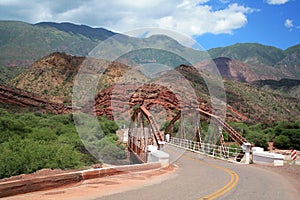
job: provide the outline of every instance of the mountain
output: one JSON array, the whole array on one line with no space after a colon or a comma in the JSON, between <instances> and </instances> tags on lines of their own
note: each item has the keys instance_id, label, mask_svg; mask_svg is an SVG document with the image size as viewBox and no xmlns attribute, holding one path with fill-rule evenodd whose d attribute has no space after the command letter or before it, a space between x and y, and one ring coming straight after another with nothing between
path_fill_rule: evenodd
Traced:
<instances>
[{"instance_id":1,"label":"mountain","mask_svg":"<svg viewBox=\"0 0 300 200\"><path fill-rule=\"evenodd\" d=\"M282 79L278 81L274 80L260 80L252 82L251 84L265 91L277 94L284 96L296 98L300 99L300 80L286 79Z\"/></svg>"},{"instance_id":2,"label":"mountain","mask_svg":"<svg viewBox=\"0 0 300 200\"><path fill-rule=\"evenodd\" d=\"M213 60L216 65L222 76L223 77L228 79L240 81L245 82L250 82L254 80L262 79L264 77L259 76L249 65L238 60L233 60L229 58L225 57L220 57L213 59ZM268 78L271 75L269 74Z\"/></svg>"},{"instance_id":3,"label":"mountain","mask_svg":"<svg viewBox=\"0 0 300 200\"><path fill-rule=\"evenodd\" d=\"M205 59L209 59L209 55L205 51L201 51L186 47L181 44L177 41L165 35L152 35L148 37L144 38L137 38L119 34L115 37L113 37L107 40L99 46L92 51L92 56L94 54L103 56L107 56L109 59L112 55L118 60L126 61L129 65L133 66L142 64L153 63L153 62L158 63L162 65L166 65L169 67L174 68L182 64L196 63L200 61Z\"/></svg>"},{"instance_id":4,"label":"mountain","mask_svg":"<svg viewBox=\"0 0 300 200\"><path fill-rule=\"evenodd\" d=\"M159 77L150 78L141 73L138 69L132 69L121 63L114 62L109 64L109 67L105 70L98 83L97 113L112 113L108 108L110 106L109 101L113 92L120 95L121 97L117 97L118 101L125 103L128 101L122 97L124 95L124 90L119 88L126 87L125 90L135 91L137 87L146 84L159 82L166 83L171 83L179 88L182 83L180 77L183 77L190 82L196 93L203 108L209 110L210 106L210 98L206 83L203 79L204 74L199 74L197 70L191 66L185 65L181 65L175 68L175 70L170 70L162 75L163 80ZM29 68L10 82L12 86L31 92L49 101L70 105L72 96L72 89L75 77L79 69L87 58L68 55L64 53L57 52L44 57L36 62ZM228 106L228 116L230 121L245 121L250 123L259 122L269 122L279 120L288 120L293 121L300 118L300 108L298 105L298 100L294 98L290 98L260 90L255 86L245 83L227 79L224 81ZM96 67L104 63L100 60L93 61ZM164 94L171 93L167 91L159 91ZM213 82L214 76L208 76ZM165 87L154 87L158 90ZM117 82L119 86L113 86ZM150 95L153 99L155 94ZM143 91L146 95L148 91Z\"/></svg>"},{"instance_id":5,"label":"mountain","mask_svg":"<svg viewBox=\"0 0 300 200\"><path fill-rule=\"evenodd\" d=\"M240 43L225 47L210 49L208 52L212 58L226 57L232 60L236 60L240 61L246 65L248 70L249 69L252 73L248 75L254 77L253 72L255 75L255 79L251 78L247 78L247 73L244 73L244 77L246 77L247 81L262 80L271 79L275 80L279 80L283 78L298 79L300 78L300 45L296 45L285 50L282 50L275 47L254 43ZM245 66L241 66L241 74L244 67ZM228 68L231 68L230 64Z\"/></svg>"},{"instance_id":6,"label":"mountain","mask_svg":"<svg viewBox=\"0 0 300 200\"><path fill-rule=\"evenodd\" d=\"M96 66L106 66L107 61L99 60L88 60L84 57L73 56L65 53L55 52L42 58L33 63L32 66L16 77L8 82L9 84L15 87L38 95L46 100L58 103L62 103L71 104L72 92L75 78L81 66L86 62L91 65ZM120 78L125 73L130 70L129 67L121 63L111 62L101 77L98 89L102 90L110 86ZM142 80L146 78L143 75L137 71L131 70L130 75L136 78L134 80ZM91 70L90 74L100 76ZM127 80L125 81L129 82L132 80Z\"/></svg>"},{"instance_id":7,"label":"mountain","mask_svg":"<svg viewBox=\"0 0 300 200\"><path fill-rule=\"evenodd\" d=\"M227 57L218 57L213 59L214 63L220 72L220 73L224 78L245 82L250 82L258 80L272 79L276 80L280 78L282 76L282 72L278 69L273 68L275 67L263 66L265 67L252 65L243 62L239 60L233 60Z\"/></svg>"},{"instance_id":8,"label":"mountain","mask_svg":"<svg viewBox=\"0 0 300 200\"><path fill-rule=\"evenodd\" d=\"M25 70L21 67L14 67L0 66L0 85L5 84L9 81L23 72Z\"/></svg>"},{"instance_id":9,"label":"mountain","mask_svg":"<svg viewBox=\"0 0 300 200\"><path fill-rule=\"evenodd\" d=\"M263 44L251 43L237 43L237 44L225 47L211 49L208 51L212 58L221 57L228 57L231 59L235 60L239 60L245 63L252 65L259 65L274 66L274 65L285 57L285 55L284 51L275 47L262 45Z\"/></svg>"},{"instance_id":10,"label":"mountain","mask_svg":"<svg viewBox=\"0 0 300 200\"><path fill-rule=\"evenodd\" d=\"M294 76L295 78L300 79L300 44L291 47L285 50L285 52L286 56L283 59L276 63L276 67L282 69L283 73Z\"/></svg>"},{"instance_id":11,"label":"mountain","mask_svg":"<svg viewBox=\"0 0 300 200\"><path fill-rule=\"evenodd\" d=\"M115 35L116 33L113 32L105 29L103 28L92 28L88 26L84 25L78 25L66 22L62 23L48 22L41 22L34 25L44 27L52 27L64 32L67 32L76 35L81 35L86 37L92 40L97 41L102 41L110 37Z\"/></svg>"},{"instance_id":12,"label":"mountain","mask_svg":"<svg viewBox=\"0 0 300 200\"><path fill-rule=\"evenodd\" d=\"M189 64L191 60L193 63L212 58L216 62L217 66L221 71L226 69L226 74L221 74L226 77L242 81L251 82L257 80L279 80L284 78L293 79L300 79L300 45L296 45L285 50L282 50L275 47L254 43L240 43L225 47L209 49L208 51L210 58L206 52L184 47L179 43L171 38L161 35L154 35L147 38L136 38L118 34L118 37L112 42L115 48L121 50L134 50L135 52L131 52L131 57L127 56L128 64L141 63L146 63L152 60L160 60L161 64L174 68L182 64ZM79 56L85 56L92 50L102 41L116 35L116 33L110 31L102 28L94 28L83 25L79 25L68 23L63 23L43 22L36 24L30 24L18 21L0 21L0 65L5 67L9 66L28 67L35 61L53 52L64 52L68 54ZM137 46L146 48L142 50L136 50ZM123 43L128 40L128 44ZM163 53L164 49L168 49ZM15 76L13 74L8 77Z\"/></svg>"},{"instance_id":13,"label":"mountain","mask_svg":"<svg viewBox=\"0 0 300 200\"><path fill-rule=\"evenodd\" d=\"M0 65L7 66L19 66L28 67L36 60L53 52L59 51L60 52L65 52L73 55L84 56L88 54L98 43L114 34L114 33L104 29L92 28L85 26L66 23L59 24L53 23L41 23L34 25L18 21L0 21Z\"/></svg>"},{"instance_id":14,"label":"mountain","mask_svg":"<svg viewBox=\"0 0 300 200\"><path fill-rule=\"evenodd\" d=\"M236 118L242 119L243 121L251 123L260 123L276 121L288 120L292 121L299 120L300 108L298 104L299 99L284 96L268 92L268 91L261 90L254 86L248 83L245 83L228 79L224 79L224 85L226 93L226 100L228 107L226 111ZM209 103L209 92L206 86L206 83L203 79L204 76L197 73L197 71L190 66L185 66L183 65L176 68L176 70L182 74L185 78L191 82L194 89L199 92L196 94ZM211 78L214 80L214 77Z\"/></svg>"}]
</instances>

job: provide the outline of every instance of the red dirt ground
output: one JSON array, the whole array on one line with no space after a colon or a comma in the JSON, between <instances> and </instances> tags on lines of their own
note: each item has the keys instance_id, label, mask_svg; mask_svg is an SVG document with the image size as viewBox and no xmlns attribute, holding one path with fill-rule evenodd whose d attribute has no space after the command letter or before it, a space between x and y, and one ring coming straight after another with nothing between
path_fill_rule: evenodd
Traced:
<instances>
[{"instance_id":1,"label":"red dirt ground","mask_svg":"<svg viewBox=\"0 0 300 200\"><path fill-rule=\"evenodd\" d=\"M129 190L133 188L137 188L142 187L153 184L158 183L170 177L176 169L174 167L170 166L171 167L145 171L139 172L132 172L124 173L117 175L109 176L105 177L86 180L70 185L53 189L23 194L18 195L4 198L2 199L17 200L21 199L24 200L38 200L42 199L53 200L66 200L64 199L81 200L92 199L120 192ZM51 172L47 169L35 174L29 175L23 175L23 178L28 178L34 176L41 176L48 171L51 173L61 173L55 170Z\"/></svg>"}]
</instances>

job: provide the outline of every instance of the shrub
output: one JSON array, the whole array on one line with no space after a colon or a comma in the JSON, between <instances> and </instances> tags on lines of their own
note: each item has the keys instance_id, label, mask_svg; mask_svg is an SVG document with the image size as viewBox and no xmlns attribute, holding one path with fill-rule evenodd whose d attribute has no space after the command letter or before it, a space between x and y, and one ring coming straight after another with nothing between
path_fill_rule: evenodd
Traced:
<instances>
[{"instance_id":1,"label":"shrub","mask_svg":"<svg viewBox=\"0 0 300 200\"><path fill-rule=\"evenodd\" d=\"M113 134L117 133L116 132L119 128L116 122L111 120L106 119L108 118L103 117L99 117L99 120L100 126L103 131L105 135Z\"/></svg>"},{"instance_id":2,"label":"shrub","mask_svg":"<svg viewBox=\"0 0 300 200\"><path fill-rule=\"evenodd\" d=\"M289 137L288 137L285 135L280 135L276 137L275 137L274 141L274 145L276 148L283 149L289 149L291 147L291 143Z\"/></svg>"},{"instance_id":3,"label":"shrub","mask_svg":"<svg viewBox=\"0 0 300 200\"><path fill-rule=\"evenodd\" d=\"M81 154L75 150L71 145L55 143L53 142L48 143L44 143L30 139L13 139L0 145L0 152L1 150L0 159L0 178L8 177L13 175L17 175L23 173L31 173L43 168L62 168L60 169L77 168L83 166L84 164L81 160Z\"/></svg>"},{"instance_id":4,"label":"shrub","mask_svg":"<svg viewBox=\"0 0 300 200\"><path fill-rule=\"evenodd\" d=\"M266 135L260 132L252 132L250 131L247 135L246 139L248 139L248 141L256 146L261 147L265 149L269 148L268 147L268 143Z\"/></svg>"}]
</instances>

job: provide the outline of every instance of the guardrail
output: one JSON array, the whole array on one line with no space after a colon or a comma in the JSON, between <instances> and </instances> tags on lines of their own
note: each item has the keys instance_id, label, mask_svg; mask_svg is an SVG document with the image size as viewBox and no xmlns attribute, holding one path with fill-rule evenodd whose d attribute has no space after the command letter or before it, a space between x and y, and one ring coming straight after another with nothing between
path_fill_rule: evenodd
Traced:
<instances>
[{"instance_id":1,"label":"guardrail","mask_svg":"<svg viewBox=\"0 0 300 200\"><path fill-rule=\"evenodd\" d=\"M223 147L221 146L215 145L213 144L196 142L191 140L184 139L172 137L169 141L168 143L175 146L186 149L192 151L201 153L215 157L230 160L236 160L236 158L240 153L242 150L242 148L224 147L225 151L225 153L223 153Z\"/></svg>"}]
</instances>

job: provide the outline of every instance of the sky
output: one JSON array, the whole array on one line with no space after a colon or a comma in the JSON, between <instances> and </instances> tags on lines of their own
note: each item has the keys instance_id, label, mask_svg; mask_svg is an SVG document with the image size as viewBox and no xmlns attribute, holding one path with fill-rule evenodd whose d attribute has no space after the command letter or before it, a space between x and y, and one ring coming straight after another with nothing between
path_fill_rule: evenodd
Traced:
<instances>
[{"instance_id":1,"label":"sky","mask_svg":"<svg viewBox=\"0 0 300 200\"><path fill-rule=\"evenodd\" d=\"M58 22L69 22L77 24L84 24L93 27L102 27L113 31L122 33L141 28L151 27L171 30L191 37L197 41L199 45L206 49L231 45L238 43L253 42L285 49L289 47L300 43L300 0L42 0L0 0L0 20L15 20L27 22L32 24L45 21Z\"/></svg>"}]
</instances>

